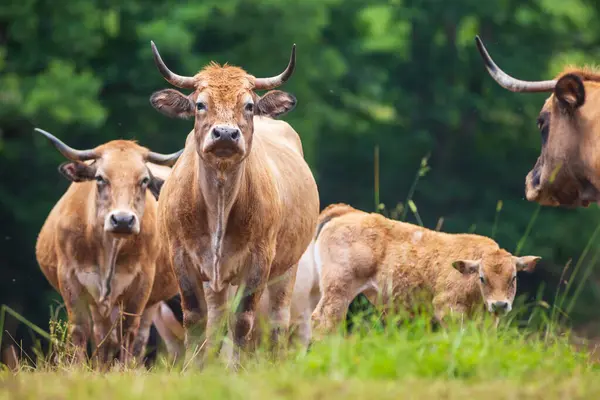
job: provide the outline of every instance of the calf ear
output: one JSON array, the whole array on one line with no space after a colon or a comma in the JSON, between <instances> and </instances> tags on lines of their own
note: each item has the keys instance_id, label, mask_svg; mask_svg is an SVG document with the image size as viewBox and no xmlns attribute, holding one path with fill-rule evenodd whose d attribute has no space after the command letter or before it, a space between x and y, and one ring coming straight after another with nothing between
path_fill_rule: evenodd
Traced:
<instances>
[{"instance_id":1,"label":"calf ear","mask_svg":"<svg viewBox=\"0 0 600 400\"><path fill-rule=\"evenodd\" d=\"M475 273L479 271L480 264L480 260L457 260L452 263L453 268L454 268L461 273L465 275L471 274Z\"/></svg>"},{"instance_id":2,"label":"calf ear","mask_svg":"<svg viewBox=\"0 0 600 400\"><path fill-rule=\"evenodd\" d=\"M155 109L164 114L170 117L188 118L194 116L195 104L190 97L184 95L178 91L173 89L166 89L153 93L150 99L150 102Z\"/></svg>"},{"instance_id":3,"label":"calf ear","mask_svg":"<svg viewBox=\"0 0 600 400\"><path fill-rule=\"evenodd\" d=\"M289 93L278 90L271 90L259 99L257 106L257 115L268 116L273 118L287 113L295 108L297 102L295 97Z\"/></svg>"},{"instance_id":4,"label":"calf ear","mask_svg":"<svg viewBox=\"0 0 600 400\"><path fill-rule=\"evenodd\" d=\"M95 166L86 164L81 162L72 161L70 162L66 162L62 164L58 167L58 171L65 177L69 180L73 182L82 182L92 180L95 178L96 169Z\"/></svg>"},{"instance_id":5,"label":"calf ear","mask_svg":"<svg viewBox=\"0 0 600 400\"><path fill-rule=\"evenodd\" d=\"M150 183L148 184L148 188L157 201L158 200L163 185L165 181L162 179L151 175Z\"/></svg>"},{"instance_id":6,"label":"calf ear","mask_svg":"<svg viewBox=\"0 0 600 400\"><path fill-rule=\"evenodd\" d=\"M541 257L535 256L524 256L522 257L513 257L515 261L517 269L517 271L532 272L535 268Z\"/></svg>"},{"instance_id":7,"label":"calf ear","mask_svg":"<svg viewBox=\"0 0 600 400\"><path fill-rule=\"evenodd\" d=\"M554 94L562 107L569 110L575 110L583 105L585 101L585 88L583 82L580 77L574 74L566 74L559 79L554 90Z\"/></svg>"}]
</instances>

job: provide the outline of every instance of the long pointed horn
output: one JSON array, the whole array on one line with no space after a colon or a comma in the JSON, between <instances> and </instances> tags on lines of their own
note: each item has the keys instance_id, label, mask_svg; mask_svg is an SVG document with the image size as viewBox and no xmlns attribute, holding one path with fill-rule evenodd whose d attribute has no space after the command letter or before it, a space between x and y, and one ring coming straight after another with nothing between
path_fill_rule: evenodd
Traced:
<instances>
[{"instance_id":1,"label":"long pointed horn","mask_svg":"<svg viewBox=\"0 0 600 400\"><path fill-rule=\"evenodd\" d=\"M255 89L260 90L268 90L273 89L283 84L290 78L294 71L296 62L296 46L294 43L292 50L289 62L285 70L280 74L276 76L267 78L255 78Z\"/></svg>"},{"instance_id":2,"label":"long pointed horn","mask_svg":"<svg viewBox=\"0 0 600 400\"><path fill-rule=\"evenodd\" d=\"M154 60L156 65L158 69L164 78L171 84L180 88L191 89L195 88L195 82L193 77L182 76L174 73L170 71L163 61L158 51L156 46L152 40L151 44Z\"/></svg>"},{"instance_id":3,"label":"long pointed horn","mask_svg":"<svg viewBox=\"0 0 600 400\"><path fill-rule=\"evenodd\" d=\"M146 161L159 165L169 166L169 167L173 166L181 155L185 149L182 149L177 152L169 154L162 154L154 152L149 152L146 157Z\"/></svg>"},{"instance_id":4,"label":"long pointed horn","mask_svg":"<svg viewBox=\"0 0 600 400\"><path fill-rule=\"evenodd\" d=\"M96 154L94 149L86 150L77 150L72 148L50 133L36 127L35 130L45 136L63 156L73 161L85 161L98 158L98 155Z\"/></svg>"},{"instance_id":5,"label":"long pointed horn","mask_svg":"<svg viewBox=\"0 0 600 400\"><path fill-rule=\"evenodd\" d=\"M475 39L478 50L484 62L486 68L494 80L501 86L513 92L548 92L553 91L557 82L556 80L536 81L525 81L514 78L507 74L499 68L491 58L479 36L476 36Z\"/></svg>"}]
</instances>

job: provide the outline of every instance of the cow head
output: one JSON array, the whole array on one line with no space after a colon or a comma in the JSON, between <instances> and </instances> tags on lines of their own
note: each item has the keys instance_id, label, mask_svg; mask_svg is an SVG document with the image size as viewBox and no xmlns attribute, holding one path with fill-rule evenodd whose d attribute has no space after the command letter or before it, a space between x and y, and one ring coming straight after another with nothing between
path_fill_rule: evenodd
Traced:
<instances>
[{"instance_id":1,"label":"cow head","mask_svg":"<svg viewBox=\"0 0 600 400\"><path fill-rule=\"evenodd\" d=\"M541 135L541 152L534 167L526 176L525 185L526 198L541 205L574 207L587 206L592 202L600 200L600 168L595 148L596 136L600 127L596 103L596 99L600 96L600 75L589 70L566 70L554 80L530 82L516 79L503 72L492 60L479 37L475 37L478 49L491 76L503 87L514 92L551 92L538 117L537 125Z\"/></svg>"},{"instance_id":2,"label":"cow head","mask_svg":"<svg viewBox=\"0 0 600 400\"><path fill-rule=\"evenodd\" d=\"M187 96L173 89L166 89L154 93L150 100L154 108L168 116L186 118L195 117L194 131L198 153L202 160L222 170L237 164L247 157L251 150L253 137L253 116L258 115L274 117L286 113L295 107L296 99L290 94L280 91L269 91L261 98L253 91L272 89L286 82L293 73L295 66L295 44L292 50L291 58L286 69L278 76L267 78L256 78L240 68L226 65L222 66L212 63L192 77L186 77L175 74L168 69L160 56L156 46L151 42L155 62L160 72L167 81L175 86L194 91Z\"/></svg>"},{"instance_id":3,"label":"cow head","mask_svg":"<svg viewBox=\"0 0 600 400\"><path fill-rule=\"evenodd\" d=\"M542 258L535 256L530 256L516 257L504 250L499 249L477 260L458 260L453 262L451 266L464 275L478 274L478 283L486 308L490 312L496 314L503 314L508 312L512 309L512 305L516 292L516 287L517 271L532 272L538 261Z\"/></svg>"},{"instance_id":4,"label":"cow head","mask_svg":"<svg viewBox=\"0 0 600 400\"><path fill-rule=\"evenodd\" d=\"M164 180L152 175L146 163L171 166L177 161L183 150L167 155L152 152L132 141L120 140L112 141L90 150L77 150L70 147L48 132L36 128L36 131L45 136L61 154L71 161L60 164L59 172L69 180L73 182L95 181L96 215L105 232L114 235L139 234L145 206L146 193L148 189L157 199Z\"/></svg>"}]
</instances>

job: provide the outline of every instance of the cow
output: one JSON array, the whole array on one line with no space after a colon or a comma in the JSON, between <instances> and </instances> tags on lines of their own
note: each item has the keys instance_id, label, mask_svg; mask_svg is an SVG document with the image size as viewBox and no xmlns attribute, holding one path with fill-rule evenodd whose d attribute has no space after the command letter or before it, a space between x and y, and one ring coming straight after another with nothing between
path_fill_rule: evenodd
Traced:
<instances>
[{"instance_id":1,"label":"cow","mask_svg":"<svg viewBox=\"0 0 600 400\"><path fill-rule=\"evenodd\" d=\"M295 108L296 99L288 93L272 90L260 97L254 91L273 89L283 84L292 74L295 67L295 44L287 68L279 75L268 78L256 78L238 67L211 63L192 77L178 75L170 71L161 58L155 44L151 42L155 64L163 77L174 86L193 91L187 96L173 89L165 89L154 93L150 100L155 109L170 117L195 118L194 127L186 139L184 151L165 184L159 202L159 226L168 243L182 299L187 349L201 348L202 354L196 361L202 365L206 355L218 352L222 341L215 338L221 330L230 284L242 287L241 300L230 321L235 346L229 364L234 369L238 368L241 348L245 348L254 325L256 308L265 286L270 298L269 315L273 345L279 343L280 334L289 327L290 302L298 261L310 243L319 212L319 201L316 183L303 155L302 143L296 131L288 123L273 119Z\"/></svg>"},{"instance_id":2,"label":"cow","mask_svg":"<svg viewBox=\"0 0 600 400\"><path fill-rule=\"evenodd\" d=\"M533 168L527 175L525 181L525 192L527 200L546 206L587 207L592 202L600 202L600 163L598 158L597 137L600 133L600 115L597 110L600 99L600 71L588 68L567 68L553 80L537 81L524 81L511 77L499 68L491 58L479 36L475 38L478 50L490 75L502 87L514 92L550 92L538 116L537 126L541 136L541 152Z\"/></svg>"},{"instance_id":3,"label":"cow","mask_svg":"<svg viewBox=\"0 0 600 400\"><path fill-rule=\"evenodd\" d=\"M469 316L484 304L486 309L497 317L511 310L516 291L516 281L517 271L532 271L541 257L531 256L515 257L490 238L472 234L452 234L434 231L408 223L392 220L376 213L366 213L345 204L334 204L327 207L319 217L314 254L317 269L320 273L321 298L312 315L313 330L317 339L337 328L344 319L350 302L359 294L363 293L372 304L387 310L402 307L412 310L417 299L431 302L437 320L444 324L444 319L450 312L455 316Z\"/></svg>"},{"instance_id":4,"label":"cow","mask_svg":"<svg viewBox=\"0 0 600 400\"><path fill-rule=\"evenodd\" d=\"M36 258L44 275L64 300L70 324L70 336L76 350L75 358L79 363L85 359L85 350L91 331L90 314L96 346L107 344L96 349L100 365L108 362L115 345L111 329L116 323L114 314L116 307L122 307L123 314L120 359L124 362L139 357L148 335L137 335L141 316L146 307L175 295L178 288L167 256L156 230L157 198L164 180L152 174L160 168L153 164L172 166L183 151L166 155L153 152L132 141L116 140L88 150L75 150L50 133L36 128L69 161L59 165L59 172L72 183L51 211L40 231L36 245Z\"/></svg>"}]
</instances>

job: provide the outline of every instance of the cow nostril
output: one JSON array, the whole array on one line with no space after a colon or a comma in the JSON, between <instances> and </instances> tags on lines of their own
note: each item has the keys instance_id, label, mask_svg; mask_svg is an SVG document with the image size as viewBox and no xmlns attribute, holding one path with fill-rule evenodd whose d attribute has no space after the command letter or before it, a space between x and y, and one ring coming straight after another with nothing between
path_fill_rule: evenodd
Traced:
<instances>
[{"instance_id":1,"label":"cow nostril","mask_svg":"<svg viewBox=\"0 0 600 400\"><path fill-rule=\"evenodd\" d=\"M506 302L499 301L492 304L492 308L495 310L506 310L508 307L508 303Z\"/></svg>"},{"instance_id":2,"label":"cow nostril","mask_svg":"<svg viewBox=\"0 0 600 400\"><path fill-rule=\"evenodd\" d=\"M212 135L214 139L218 139L222 136L221 135L220 131L216 128L214 130L213 128Z\"/></svg>"},{"instance_id":3,"label":"cow nostril","mask_svg":"<svg viewBox=\"0 0 600 400\"><path fill-rule=\"evenodd\" d=\"M119 222L115 215L113 213L110 217L110 222L113 227L117 227L119 223Z\"/></svg>"},{"instance_id":4,"label":"cow nostril","mask_svg":"<svg viewBox=\"0 0 600 400\"><path fill-rule=\"evenodd\" d=\"M131 215L133 216L130 216L128 223L128 227L133 227L135 220L135 216Z\"/></svg>"},{"instance_id":5,"label":"cow nostril","mask_svg":"<svg viewBox=\"0 0 600 400\"><path fill-rule=\"evenodd\" d=\"M231 137L233 140L237 140L239 137L239 130L236 129L232 132Z\"/></svg>"}]
</instances>

